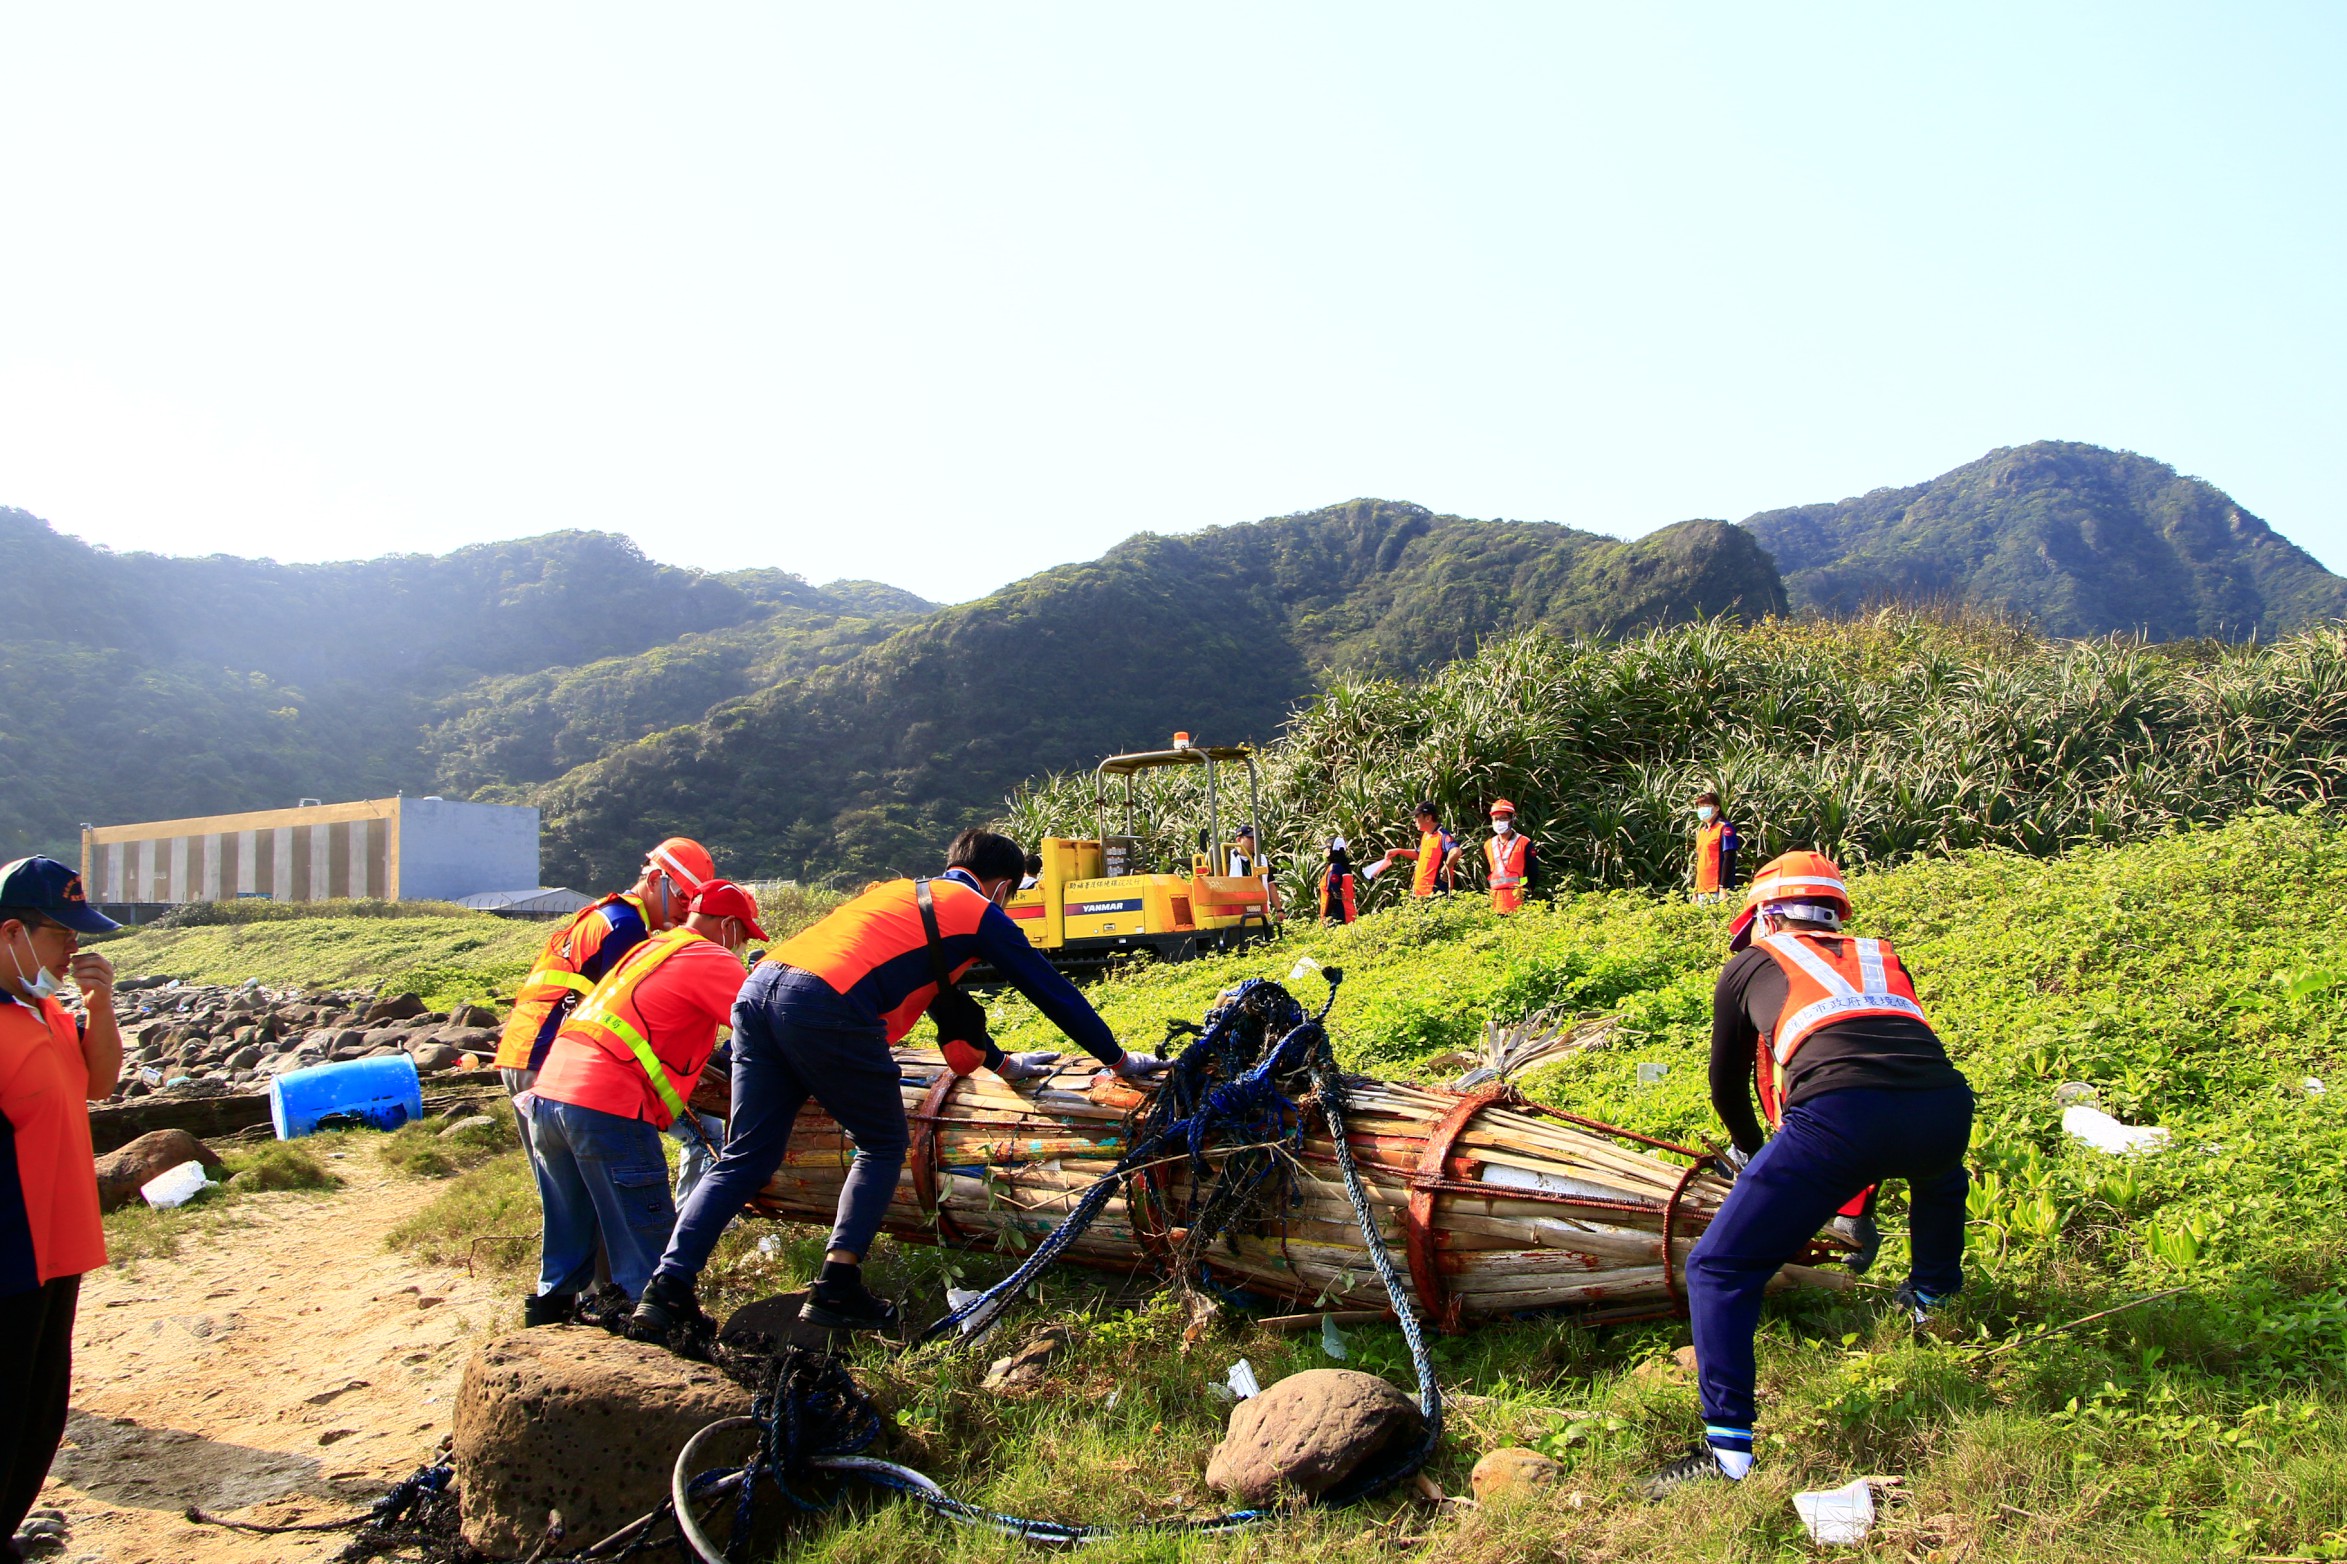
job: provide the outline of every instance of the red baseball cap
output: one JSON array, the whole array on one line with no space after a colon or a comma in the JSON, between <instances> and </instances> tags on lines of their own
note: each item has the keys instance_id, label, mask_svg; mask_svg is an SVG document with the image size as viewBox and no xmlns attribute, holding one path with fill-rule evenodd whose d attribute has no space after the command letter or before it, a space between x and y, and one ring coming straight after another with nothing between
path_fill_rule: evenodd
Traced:
<instances>
[{"instance_id":1,"label":"red baseball cap","mask_svg":"<svg viewBox=\"0 0 2347 1564\"><path fill-rule=\"evenodd\" d=\"M671 836L647 853L646 865L660 868L674 878L689 895L717 882L713 858L701 844L689 838Z\"/></svg>"},{"instance_id":2,"label":"red baseball cap","mask_svg":"<svg viewBox=\"0 0 2347 1564\"><path fill-rule=\"evenodd\" d=\"M759 908L750 893L729 881L714 880L702 888L690 904L690 911L703 916L736 918L743 922L748 933L755 939L766 940L771 937L758 925Z\"/></svg>"}]
</instances>

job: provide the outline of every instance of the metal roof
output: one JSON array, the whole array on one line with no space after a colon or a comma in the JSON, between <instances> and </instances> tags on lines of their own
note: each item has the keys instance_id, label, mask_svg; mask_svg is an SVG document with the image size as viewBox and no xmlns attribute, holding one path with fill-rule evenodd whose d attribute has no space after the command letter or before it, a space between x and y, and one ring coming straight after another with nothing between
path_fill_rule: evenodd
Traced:
<instances>
[{"instance_id":1,"label":"metal roof","mask_svg":"<svg viewBox=\"0 0 2347 1564\"><path fill-rule=\"evenodd\" d=\"M1101 775L1129 775L1157 767L1246 760L1254 754L1251 745L1232 746L1194 746L1187 748L1132 753L1108 757L1095 768Z\"/></svg>"}]
</instances>

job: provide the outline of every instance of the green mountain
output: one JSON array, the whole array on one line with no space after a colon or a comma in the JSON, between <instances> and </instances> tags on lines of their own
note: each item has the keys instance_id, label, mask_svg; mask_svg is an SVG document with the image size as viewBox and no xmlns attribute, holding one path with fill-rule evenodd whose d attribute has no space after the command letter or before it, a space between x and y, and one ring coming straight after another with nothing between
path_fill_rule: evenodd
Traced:
<instances>
[{"instance_id":1,"label":"green mountain","mask_svg":"<svg viewBox=\"0 0 2347 1564\"><path fill-rule=\"evenodd\" d=\"M463 710L492 709L516 683L550 667L581 665L537 707L619 743L707 708L665 707L652 719L601 687L591 670L655 650L690 661L702 637L760 641L770 661L812 664L878 638L932 606L873 582L816 588L779 570L713 575L652 563L624 538L576 531L464 549L445 556L397 556L358 563L287 566L264 560L116 554L63 535L22 510L0 509L0 578L18 584L5 658L0 658L0 852L73 851L79 822L172 817L288 804L301 795L342 798L434 789L463 753Z\"/></svg>"},{"instance_id":2,"label":"green mountain","mask_svg":"<svg viewBox=\"0 0 2347 1564\"><path fill-rule=\"evenodd\" d=\"M1756 515L1742 523L1772 554L1794 607L1842 616L1889 603L1945 603L2019 614L2057 637L2140 632L2155 639L2267 637L2347 613L2347 583L2214 487L2146 457L2065 441L1998 450L1922 485Z\"/></svg>"},{"instance_id":3,"label":"green mountain","mask_svg":"<svg viewBox=\"0 0 2347 1564\"><path fill-rule=\"evenodd\" d=\"M1685 522L1627 543L1555 525L1462 519L1403 504L1364 499L1324 510L1173 537L1138 535L1090 563L1061 567L935 615L848 659L716 707L704 719L620 748L537 793L548 815L548 875L598 885L623 872L645 840L689 828L740 873L847 878L926 863L951 829L999 810L1010 789L1041 771L1088 767L1107 752L1161 743L1178 728L1215 742L1270 739L1324 673L1417 674L1471 653L1484 639L1536 626L1593 636L1712 615L1781 613L1783 592L1765 557L1745 533L1718 521Z\"/></svg>"}]
</instances>

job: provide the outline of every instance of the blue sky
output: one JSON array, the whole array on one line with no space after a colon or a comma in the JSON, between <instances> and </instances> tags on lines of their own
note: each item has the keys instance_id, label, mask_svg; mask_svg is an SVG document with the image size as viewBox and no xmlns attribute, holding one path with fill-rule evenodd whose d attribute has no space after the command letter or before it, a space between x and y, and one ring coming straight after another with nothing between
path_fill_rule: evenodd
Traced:
<instances>
[{"instance_id":1,"label":"blue sky","mask_svg":"<svg viewBox=\"0 0 2347 1564\"><path fill-rule=\"evenodd\" d=\"M0 18L0 499L109 546L337 559L580 526L626 531L662 560L879 578L956 600L1143 530L1182 531L1371 495L1620 533L1916 482L1996 447L2050 436L2131 448L2210 479L2334 567L2347 567L2345 7L1163 6L918 6L13 7Z\"/></svg>"}]
</instances>

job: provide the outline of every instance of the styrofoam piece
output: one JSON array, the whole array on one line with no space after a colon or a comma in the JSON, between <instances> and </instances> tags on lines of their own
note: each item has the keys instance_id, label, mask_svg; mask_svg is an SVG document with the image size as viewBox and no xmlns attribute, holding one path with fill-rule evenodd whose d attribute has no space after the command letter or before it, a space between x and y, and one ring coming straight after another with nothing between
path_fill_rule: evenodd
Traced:
<instances>
[{"instance_id":1,"label":"styrofoam piece","mask_svg":"<svg viewBox=\"0 0 2347 1564\"><path fill-rule=\"evenodd\" d=\"M2109 1154L2122 1154L2156 1150L2166 1146L2172 1137L2166 1128L2153 1126L2139 1127L2126 1125L2097 1109L2080 1104L2065 1109L2061 1122L2064 1131Z\"/></svg>"},{"instance_id":2,"label":"styrofoam piece","mask_svg":"<svg viewBox=\"0 0 2347 1564\"><path fill-rule=\"evenodd\" d=\"M1848 1545L1864 1541L1876 1517L1869 1483L1862 1477L1842 1487L1834 1490L1797 1493L1793 1499L1795 1510L1814 1542L1829 1545Z\"/></svg>"},{"instance_id":3,"label":"styrofoam piece","mask_svg":"<svg viewBox=\"0 0 2347 1564\"><path fill-rule=\"evenodd\" d=\"M1234 1363L1227 1372L1225 1381L1234 1398L1242 1401L1261 1393L1261 1388L1251 1364L1248 1360L1242 1359Z\"/></svg>"},{"instance_id":4,"label":"styrofoam piece","mask_svg":"<svg viewBox=\"0 0 2347 1564\"><path fill-rule=\"evenodd\" d=\"M207 1187L214 1187L207 1178L204 1164L194 1159L176 1165L151 1179L141 1186L140 1194L150 1206L161 1209L175 1208L185 1203Z\"/></svg>"}]
</instances>

